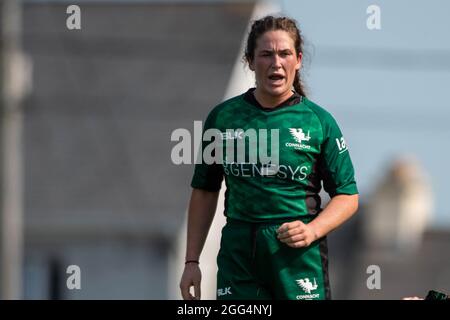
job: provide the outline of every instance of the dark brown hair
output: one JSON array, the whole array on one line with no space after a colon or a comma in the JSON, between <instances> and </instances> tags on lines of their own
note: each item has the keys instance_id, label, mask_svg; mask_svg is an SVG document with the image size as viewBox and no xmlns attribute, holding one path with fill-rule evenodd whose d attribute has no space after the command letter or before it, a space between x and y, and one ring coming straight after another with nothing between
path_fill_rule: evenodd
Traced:
<instances>
[{"instance_id":1,"label":"dark brown hair","mask_svg":"<svg viewBox=\"0 0 450 320\"><path fill-rule=\"evenodd\" d=\"M254 21L251 27L251 30L248 36L244 57L247 63L251 63L253 61L255 52L257 39L266 32L280 30L286 31L294 41L294 46L296 51L296 55L303 52L303 39L295 21L295 20L285 17L266 16L266 17ZM297 69L293 85L296 92L303 96L306 96L305 89L301 79L299 70Z\"/></svg>"}]
</instances>

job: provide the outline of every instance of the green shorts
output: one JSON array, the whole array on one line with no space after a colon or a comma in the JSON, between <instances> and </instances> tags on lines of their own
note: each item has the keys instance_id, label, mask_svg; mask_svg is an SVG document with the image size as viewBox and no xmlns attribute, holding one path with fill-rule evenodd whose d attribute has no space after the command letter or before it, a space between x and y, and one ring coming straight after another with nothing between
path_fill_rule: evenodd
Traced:
<instances>
[{"instance_id":1,"label":"green shorts","mask_svg":"<svg viewBox=\"0 0 450 320\"><path fill-rule=\"evenodd\" d=\"M218 266L217 283L217 300L270 299L299 300L331 299L328 273L328 263L326 237L319 239L306 248L291 248L277 239L276 231L283 222L258 224L244 222L228 218L227 223L222 230L221 246L217 259ZM304 220L305 224L312 219Z\"/></svg>"}]
</instances>

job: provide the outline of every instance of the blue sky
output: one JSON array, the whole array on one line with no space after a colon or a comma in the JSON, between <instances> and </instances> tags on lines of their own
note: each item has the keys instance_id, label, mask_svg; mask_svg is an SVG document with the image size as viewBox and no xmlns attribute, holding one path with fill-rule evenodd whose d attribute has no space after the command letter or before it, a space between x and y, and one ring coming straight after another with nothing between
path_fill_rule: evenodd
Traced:
<instances>
[{"instance_id":1,"label":"blue sky","mask_svg":"<svg viewBox=\"0 0 450 320\"><path fill-rule=\"evenodd\" d=\"M298 21L305 39L306 56L304 73L306 82L310 90L310 98L330 111L340 123L350 147L362 196L368 196L385 173L390 160L400 155L411 155L416 158L429 177L434 194L434 213L432 225L450 227L450 209L446 202L450 190L450 125L450 103L447 97L450 85L450 43L448 33L450 29L450 1L439 0L425 1L408 1L404 0L386 1L342 0L338 1L310 0L280 0L283 11ZM379 5L381 12L381 30L369 30L366 25L367 16L366 9L371 4Z\"/></svg>"}]
</instances>

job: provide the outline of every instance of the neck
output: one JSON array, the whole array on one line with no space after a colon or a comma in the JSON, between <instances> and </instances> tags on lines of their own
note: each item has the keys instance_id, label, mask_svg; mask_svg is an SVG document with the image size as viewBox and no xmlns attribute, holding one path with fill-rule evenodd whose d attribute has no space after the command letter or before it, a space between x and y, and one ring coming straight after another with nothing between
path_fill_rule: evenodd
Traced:
<instances>
[{"instance_id":1,"label":"neck","mask_svg":"<svg viewBox=\"0 0 450 320\"><path fill-rule=\"evenodd\" d=\"M266 94L262 92L256 88L254 92L254 95L259 104L265 108L274 108L279 105L293 95L293 91L289 90L284 93L280 95L275 96Z\"/></svg>"}]
</instances>

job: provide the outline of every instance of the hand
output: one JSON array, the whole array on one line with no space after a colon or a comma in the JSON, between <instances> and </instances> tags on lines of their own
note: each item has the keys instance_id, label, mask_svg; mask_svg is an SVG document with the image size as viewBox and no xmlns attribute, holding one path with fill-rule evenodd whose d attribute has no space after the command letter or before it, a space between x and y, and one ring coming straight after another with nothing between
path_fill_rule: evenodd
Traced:
<instances>
[{"instance_id":1,"label":"hand","mask_svg":"<svg viewBox=\"0 0 450 320\"><path fill-rule=\"evenodd\" d=\"M310 225L297 220L292 222L285 223L280 226L277 231L278 235L277 236L280 241L284 243L293 248L308 247L311 243L317 239L317 237L314 228Z\"/></svg>"},{"instance_id":2,"label":"hand","mask_svg":"<svg viewBox=\"0 0 450 320\"><path fill-rule=\"evenodd\" d=\"M201 290L200 292L201 284L201 279L202 275L198 264L196 263L186 263L183 274L180 283L181 294L184 300L200 300L201 296ZM191 286L194 286L194 297L190 292Z\"/></svg>"}]
</instances>

